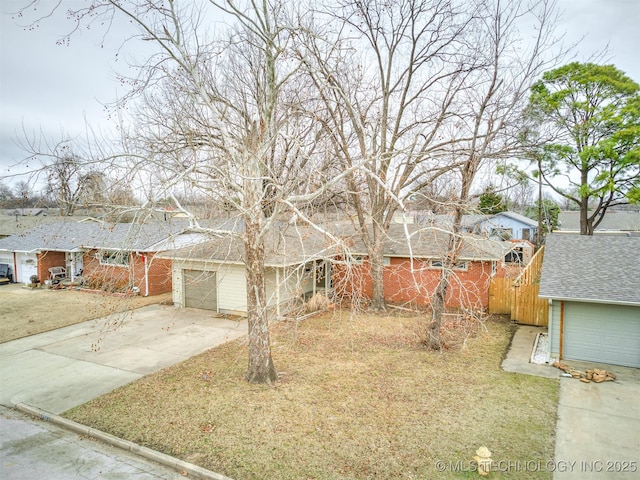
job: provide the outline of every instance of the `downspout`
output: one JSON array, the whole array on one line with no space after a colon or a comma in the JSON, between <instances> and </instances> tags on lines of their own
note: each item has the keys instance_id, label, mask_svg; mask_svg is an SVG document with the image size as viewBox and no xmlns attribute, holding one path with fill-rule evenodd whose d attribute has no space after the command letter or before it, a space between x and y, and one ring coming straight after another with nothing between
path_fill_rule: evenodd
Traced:
<instances>
[{"instance_id":1,"label":"downspout","mask_svg":"<svg viewBox=\"0 0 640 480\"><path fill-rule=\"evenodd\" d=\"M18 276L18 272L17 265L18 267L17 260L17 255L15 251L13 253L13 259L14 269L13 267L14 277L13 279L15 284L19 282Z\"/></svg>"},{"instance_id":2,"label":"downspout","mask_svg":"<svg viewBox=\"0 0 640 480\"><path fill-rule=\"evenodd\" d=\"M144 269L145 289L145 293L144 295L146 298L149 294L149 269L148 258L146 254L143 254L142 257L143 257Z\"/></svg>"},{"instance_id":3,"label":"downspout","mask_svg":"<svg viewBox=\"0 0 640 480\"><path fill-rule=\"evenodd\" d=\"M559 325L560 329L559 340L559 359L563 359L564 354L563 350L564 350L564 331L565 309L565 302L561 300L560 307L560 320Z\"/></svg>"},{"instance_id":4,"label":"downspout","mask_svg":"<svg viewBox=\"0 0 640 480\"><path fill-rule=\"evenodd\" d=\"M144 285L145 287L143 296L147 297L149 294L149 275L148 277L149 269L147 255L144 253L136 252L137 256L141 257L144 267ZM134 273L134 279L135 277L135 271Z\"/></svg>"}]
</instances>

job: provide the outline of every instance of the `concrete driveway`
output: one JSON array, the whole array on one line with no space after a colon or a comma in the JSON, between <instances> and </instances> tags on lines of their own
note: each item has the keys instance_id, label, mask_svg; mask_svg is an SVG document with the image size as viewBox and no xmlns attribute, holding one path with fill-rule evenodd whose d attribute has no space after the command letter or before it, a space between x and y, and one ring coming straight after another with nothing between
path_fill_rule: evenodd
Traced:
<instances>
[{"instance_id":1,"label":"concrete driveway","mask_svg":"<svg viewBox=\"0 0 640 480\"><path fill-rule=\"evenodd\" d=\"M596 367L614 372L617 376L616 382L592 383L586 384L574 379L561 378L555 453L556 469L553 479L625 479L640 478L640 370L610 365L596 365L588 363L566 361L562 362L581 370Z\"/></svg>"},{"instance_id":2,"label":"concrete driveway","mask_svg":"<svg viewBox=\"0 0 640 480\"><path fill-rule=\"evenodd\" d=\"M0 344L0 404L11 407L23 402L55 414L63 412L146 375L184 360L226 341L246 335L247 327L245 319L236 321L216 317L214 312L194 309L177 309L172 306L153 305L122 314L95 320Z\"/></svg>"},{"instance_id":3,"label":"concrete driveway","mask_svg":"<svg viewBox=\"0 0 640 480\"><path fill-rule=\"evenodd\" d=\"M554 461L540 467L545 470L553 470L554 480L603 479L623 479L628 480L640 478L640 369L563 360L563 363L582 371L596 367L616 373L616 382L592 383L586 384L576 379L560 377L561 371L548 365L538 365L529 363L537 333L546 331L538 327L519 326L502 366L505 371L551 378L560 378L560 385Z\"/></svg>"}]
</instances>

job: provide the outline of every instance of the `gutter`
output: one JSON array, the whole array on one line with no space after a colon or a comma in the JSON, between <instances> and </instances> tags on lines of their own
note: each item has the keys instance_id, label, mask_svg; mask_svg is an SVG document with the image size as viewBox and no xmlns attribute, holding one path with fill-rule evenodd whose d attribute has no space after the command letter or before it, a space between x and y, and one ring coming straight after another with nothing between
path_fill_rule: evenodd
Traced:
<instances>
[{"instance_id":1,"label":"gutter","mask_svg":"<svg viewBox=\"0 0 640 480\"><path fill-rule=\"evenodd\" d=\"M603 304L614 305L629 306L640 307L640 302L611 300L603 299L575 298L548 296L538 294L539 297L548 299L550 302L554 300L563 301L569 301L585 303L590 303Z\"/></svg>"}]
</instances>

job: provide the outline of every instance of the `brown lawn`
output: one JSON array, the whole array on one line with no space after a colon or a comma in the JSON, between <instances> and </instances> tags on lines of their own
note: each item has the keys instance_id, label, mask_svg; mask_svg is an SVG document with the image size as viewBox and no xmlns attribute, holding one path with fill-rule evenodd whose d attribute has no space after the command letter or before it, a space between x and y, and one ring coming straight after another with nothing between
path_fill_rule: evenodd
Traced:
<instances>
[{"instance_id":1,"label":"brown lawn","mask_svg":"<svg viewBox=\"0 0 640 480\"><path fill-rule=\"evenodd\" d=\"M426 351L417 343L417 317L374 317L343 312L315 317L298 323L284 322L272 325L273 356L281 378L274 386L249 385L243 380L248 354L244 341L231 342L117 390L67 413L66 417L194 463L236 479L373 479L479 478L471 461L479 446L487 446L503 471L493 472L490 478L552 478L544 468L553 457L559 381L503 372L499 366L515 328L509 322L498 319L488 320L475 337L441 353Z\"/></svg>"},{"instance_id":2,"label":"brown lawn","mask_svg":"<svg viewBox=\"0 0 640 480\"><path fill-rule=\"evenodd\" d=\"M53 290L43 287L35 289L31 289L21 284L0 286L0 343L102 317L147 305L170 301L170 294L147 297L134 297L126 298L115 296L71 290Z\"/></svg>"}]
</instances>

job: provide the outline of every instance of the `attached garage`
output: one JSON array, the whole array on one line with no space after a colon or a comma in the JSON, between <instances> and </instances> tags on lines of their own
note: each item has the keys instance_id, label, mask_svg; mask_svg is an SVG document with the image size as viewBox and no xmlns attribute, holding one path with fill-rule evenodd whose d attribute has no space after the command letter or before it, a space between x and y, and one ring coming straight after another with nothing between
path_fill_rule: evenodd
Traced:
<instances>
[{"instance_id":1,"label":"attached garage","mask_svg":"<svg viewBox=\"0 0 640 480\"><path fill-rule=\"evenodd\" d=\"M550 299L549 326L549 336L550 358L554 359L583 361L640 368L640 277L637 273L640 269L640 237L614 236L584 236L564 234L552 234L547 237L540 284L540 297Z\"/></svg>"},{"instance_id":2,"label":"attached garage","mask_svg":"<svg viewBox=\"0 0 640 480\"><path fill-rule=\"evenodd\" d=\"M563 359L587 361L640 368L640 308L631 306L597 304L593 303L565 302L564 313Z\"/></svg>"},{"instance_id":3,"label":"attached garage","mask_svg":"<svg viewBox=\"0 0 640 480\"><path fill-rule=\"evenodd\" d=\"M184 286L184 306L190 308L197 308L216 311L218 310L217 291L217 279L216 272L211 272L199 270L186 270L183 272Z\"/></svg>"}]
</instances>

